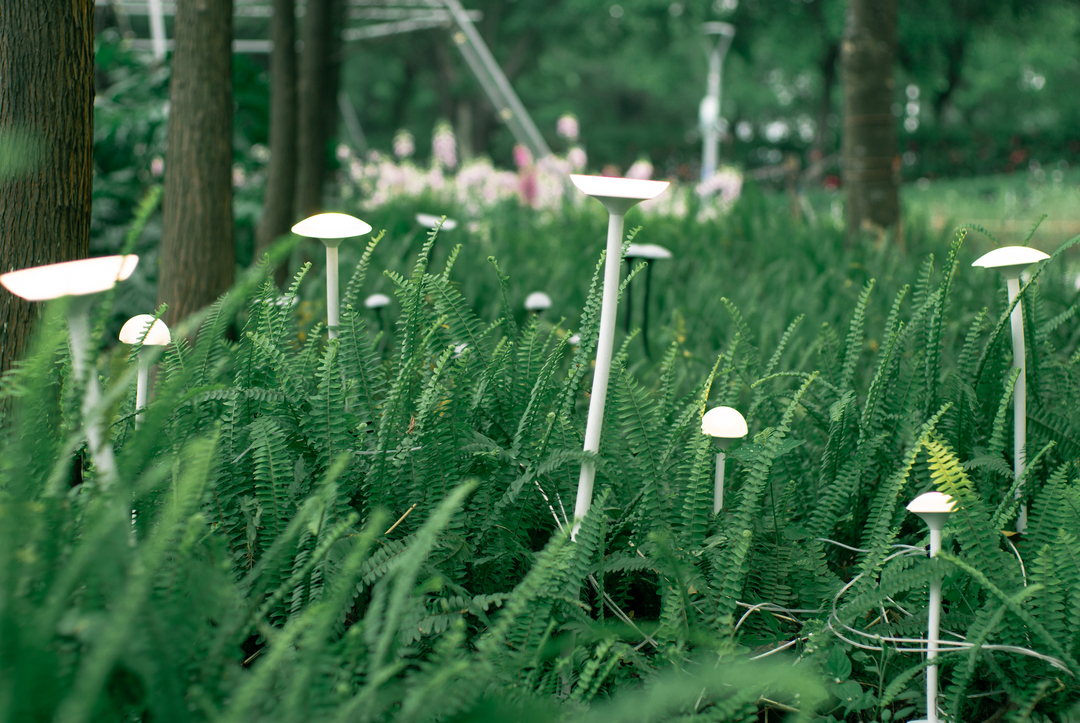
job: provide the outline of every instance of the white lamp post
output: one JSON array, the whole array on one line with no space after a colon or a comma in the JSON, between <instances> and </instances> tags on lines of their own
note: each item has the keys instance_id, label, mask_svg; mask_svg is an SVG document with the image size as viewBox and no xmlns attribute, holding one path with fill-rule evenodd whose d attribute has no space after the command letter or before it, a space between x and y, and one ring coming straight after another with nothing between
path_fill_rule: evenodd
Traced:
<instances>
[{"instance_id":1,"label":"white lamp post","mask_svg":"<svg viewBox=\"0 0 1080 723\"><path fill-rule=\"evenodd\" d=\"M1013 367L1020 370L1014 389L1014 477L1018 480L1023 473L1026 462L1025 448L1026 442L1026 356L1023 319L1022 301L1018 299L1011 315L1011 328L1013 348ZM1008 296L1010 305L1020 292L1020 273L1030 265L1049 258L1047 254L1030 247L1011 246L999 248L984 255L974 262L973 266L998 269L1006 277ZM1023 504L1015 526L1018 533L1024 533L1027 521L1027 505ZM1018 498L1022 491L1018 488L1016 493Z\"/></svg>"},{"instance_id":2,"label":"white lamp post","mask_svg":"<svg viewBox=\"0 0 1080 723\"><path fill-rule=\"evenodd\" d=\"M609 212L609 218L599 334L597 345L594 375L584 443L585 452L598 452L604 413L616 322L624 220L625 215L636 203L656 197L670 186L667 182L570 174L570 179L580 191L599 200ZM595 474L595 463L589 461L582 463L574 513L573 538L590 506Z\"/></svg>"},{"instance_id":3,"label":"white lamp post","mask_svg":"<svg viewBox=\"0 0 1080 723\"><path fill-rule=\"evenodd\" d=\"M117 282L128 278L138 264L138 255L120 255L57 263L15 271L0 275L0 283L12 293L29 301L44 301L67 296L84 297L111 289ZM92 458L103 477L103 486L111 483L115 468L112 450L105 442L104 428L92 415L101 398L96 374L89 374L82 409L87 438ZM85 299L73 299L67 309L67 320L71 342L72 363L77 378L82 378L87 372L87 352L90 341L89 318L89 302Z\"/></svg>"},{"instance_id":4,"label":"white lamp post","mask_svg":"<svg viewBox=\"0 0 1080 723\"><path fill-rule=\"evenodd\" d=\"M703 154L701 180L707 182L715 173L718 161L718 151L720 128L722 65L735 33L735 27L729 23L719 22L706 22L702 29L707 39L707 50L709 65L706 96L702 99L699 109L699 118L703 139Z\"/></svg>"},{"instance_id":5,"label":"white lamp post","mask_svg":"<svg viewBox=\"0 0 1080 723\"><path fill-rule=\"evenodd\" d=\"M363 235L371 232L371 226L359 219L346 214L334 213L323 213L308 218L292 226L292 232L301 236L320 239L326 248L327 307L329 339L336 338L338 334L339 316L338 279L338 248L344 239Z\"/></svg>"},{"instance_id":6,"label":"white lamp post","mask_svg":"<svg viewBox=\"0 0 1080 723\"><path fill-rule=\"evenodd\" d=\"M748 428L744 417L736 410L730 407L720 406L710 410L703 415L701 429L703 433L713 437L713 442L720 449L716 457L716 469L714 487L714 498L713 513L717 515L723 506L724 486L725 451L729 446L732 440L745 437L748 432Z\"/></svg>"},{"instance_id":7,"label":"white lamp post","mask_svg":"<svg viewBox=\"0 0 1080 723\"><path fill-rule=\"evenodd\" d=\"M171 341L171 334L165 322L148 314L140 314L129 319L123 326L119 334L119 340L125 344L134 345L141 342L143 347L148 346L167 346ZM140 426L144 415L143 411L147 402L149 367L148 355L140 348L138 355L138 372L136 394L136 413L135 423L136 429Z\"/></svg>"},{"instance_id":8,"label":"white lamp post","mask_svg":"<svg viewBox=\"0 0 1080 723\"><path fill-rule=\"evenodd\" d=\"M548 309L552 304L550 296L542 291L538 291L530 293L525 301L524 305L526 310L533 313L538 314Z\"/></svg>"},{"instance_id":9,"label":"white lamp post","mask_svg":"<svg viewBox=\"0 0 1080 723\"><path fill-rule=\"evenodd\" d=\"M655 244L630 244L627 249L626 258L629 266L636 260L642 260L646 262L642 335L646 356L651 356L648 340L649 303L651 284L652 262L659 259L668 259L672 257L672 253L665 247ZM628 284L626 289L627 301L627 310L625 320L625 330L629 333L632 313L632 285Z\"/></svg>"},{"instance_id":10,"label":"white lamp post","mask_svg":"<svg viewBox=\"0 0 1080 723\"><path fill-rule=\"evenodd\" d=\"M908 511L922 518L930 530L930 544L929 555L932 559L940 550L942 530L955 506L955 500L949 495L934 491L922 494L907 505ZM941 579L935 578L930 581L928 619L927 660L931 661L937 658L939 644L939 632L941 605ZM910 723L938 723L937 709L938 675L937 665L932 663L927 666L927 695L926 699L927 717L925 721L913 721Z\"/></svg>"}]
</instances>

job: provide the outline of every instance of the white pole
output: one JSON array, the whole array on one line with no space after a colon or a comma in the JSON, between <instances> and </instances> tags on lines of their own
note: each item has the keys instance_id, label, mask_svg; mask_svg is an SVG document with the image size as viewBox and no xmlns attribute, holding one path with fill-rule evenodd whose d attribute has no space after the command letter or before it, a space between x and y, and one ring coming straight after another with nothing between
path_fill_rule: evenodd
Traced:
<instances>
[{"instance_id":1,"label":"white pole","mask_svg":"<svg viewBox=\"0 0 1080 723\"><path fill-rule=\"evenodd\" d=\"M1024 333L1022 302L1018 300L1011 314L1011 327L1013 347L1013 367L1019 369L1019 374L1014 387L1014 471L1015 479L1019 479L1024 471L1026 463L1025 447L1026 443L1026 353ZM1010 305L1019 294L1019 278L1008 277L1006 281ZM1022 503L1016 523L1016 532L1021 533L1025 532L1027 520L1027 505ZM1019 487L1016 491L1017 499L1022 495Z\"/></svg>"},{"instance_id":2,"label":"white pole","mask_svg":"<svg viewBox=\"0 0 1080 723\"><path fill-rule=\"evenodd\" d=\"M338 337L339 313L338 282L338 246L327 245L326 250L327 305L327 310L329 337L332 339Z\"/></svg>"},{"instance_id":3,"label":"white pole","mask_svg":"<svg viewBox=\"0 0 1080 723\"><path fill-rule=\"evenodd\" d=\"M140 351L138 354L138 370L136 396L136 408L137 412L135 422L136 430L141 425L144 415L143 410L147 402L149 362L144 356L144 352Z\"/></svg>"},{"instance_id":4,"label":"white pole","mask_svg":"<svg viewBox=\"0 0 1080 723\"><path fill-rule=\"evenodd\" d=\"M609 219L600 325L593 382L589 406L584 446L586 452L598 452L600 442L615 333L624 220L624 214L609 213ZM575 539L582 520L590 508L596 465L590 460L581 465L571 538Z\"/></svg>"},{"instance_id":5,"label":"white pole","mask_svg":"<svg viewBox=\"0 0 1080 723\"><path fill-rule=\"evenodd\" d=\"M938 654L939 642L939 632L941 601L941 580L936 577L930 581L929 598L928 623L927 658L929 662L935 660ZM938 670L936 664L930 663L927 668L927 723L938 723L937 708L938 678ZM930 557L932 558L940 551L942 531L940 527L932 527L930 529Z\"/></svg>"},{"instance_id":6,"label":"white pole","mask_svg":"<svg viewBox=\"0 0 1080 723\"><path fill-rule=\"evenodd\" d=\"M714 515L719 513L723 506L725 461L726 457L725 453L722 451L717 453L716 460L716 468L714 488L714 502L713 511Z\"/></svg>"},{"instance_id":7,"label":"white pole","mask_svg":"<svg viewBox=\"0 0 1080 723\"><path fill-rule=\"evenodd\" d=\"M149 0L150 19L153 53L156 61L162 61L166 55L166 42L164 20L161 0Z\"/></svg>"},{"instance_id":8,"label":"white pole","mask_svg":"<svg viewBox=\"0 0 1080 723\"><path fill-rule=\"evenodd\" d=\"M77 379L85 379L86 385L82 408L83 423L91 457L101 477L100 486L104 488L110 485L115 475L115 464L112 447L106 441L104 431L95 415L101 398L96 371L92 368L88 369L87 353L90 347L89 315L86 302L82 299L71 299L67 312L67 319L71 343L72 364Z\"/></svg>"},{"instance_id":9,"label":"white pole","mask_svg":"<svg viewBox=\"0 0 1080 723\"><path fill-rule=\"evenodd\" d=\"M706 100L702 103L705 111L701 113L703 126L703 159L701 180L705 181L712 177L715 173L718 157L719 128L718 124L720 108L720 89L721 67L722 61L719 43L709 55L709 67Z\"/></svg>"}]
</instances>

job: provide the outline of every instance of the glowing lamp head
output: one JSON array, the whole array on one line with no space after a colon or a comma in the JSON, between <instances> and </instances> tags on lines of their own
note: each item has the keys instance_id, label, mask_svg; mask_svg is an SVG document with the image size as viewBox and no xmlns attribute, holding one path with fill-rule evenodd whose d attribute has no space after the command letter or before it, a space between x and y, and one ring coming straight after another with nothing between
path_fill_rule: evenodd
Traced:
<instances>
[{"instance_id":1,"label":"glowing lamp head","mask_svg":"<svg viewBox=\"0 0 1080 723\"><path fill-rule=\"evenodd\" d=\"M29 301L42 301L68 296L82 296L110 290L118 281L126 280L138 265L138 255L117 255L64 262L19 270L0 275L0 283L12 293Z\"/></svg>"},{"instance_id":2,"label":"glowing lamp head","mask_svg":"<svg viewBox=\"0 0 1080 723\"><path fill-rule=\"evenodd\" d=\"M1023 270L1033 264L1049 258L1049 255L1035 248L1022 246L1010 246L996 249L984 255L975 261L972 265L977 267L990 268L995 268L1002 272L1007 278L1018 278Z\"/></svg>"},{"instance_id":3,"label":"glowing lamp head","mask_svg":"<svg viewBox=\"0 0 1080 723\"><path fill-rule=\"evenodd\" d=\"M623 215L631 208L642 201L655 198L668 188L670 182L572 174L570 178L573 184L583 193L593 197L603 203L610 213L616 215Z\"/></svg>"},{"instance_id":4,"label":"glowing lamp head","mask_svg":"<svg viewBox=\"0 0 1080 723\"><path fill-rule=\"evenodd\" d=\"M373 309L380 309L390 304L390 299L386 294L376 293L367 297L364 303L366 308Z\"/></svg>"},{"instance_id":5,"label":"glowing lamp head","mask_svg":"<svg viewBox=\"0 0 1080 723\"><path fill-rule=\"evenodd\" d=\"M440 216L422 213L418 213L415 218L417 223L424 228L433 228L438 227L441 219L442 221L441 230L446 231L453 230L457 225L457 221L448 217L442 220Z\"/></svg>"},{"instance_id":6,"label":"glowing lamp head","mask_svg":"<svg viewBox=\"0 0 1080 723\"><path fill-rule=\"evenodd\" d=\"M907 510L923 519L930 528L936 530L941 530L951 514L954 510L956 502L950 495L935 491L931 491L918 496L907 505Z\"/></svg>"},{"instance_id":7,"label":"glowing lamp head","mask_svg":"<svg viewBox=\"0 0 1080 723\"><path fill-rule=\"evenodd\" d=\"M668 259L672 257L672 253L664 247L656 244L631 244L627 247L626 256L627 259L640 259L645 260Z\"/></svg>"},{"instance_id":8,"label":"glowing lamp head","mask_svg":"<svg viewBox=\"0 0 1080 723\"><path fill-rule=\"evenodd\" d=\"M291 230L295 234L306 237L319 239L329 247L337 247L344 238L357 237L368 233L373 229L370 225L359 219L347 214L335 213L321 213L303 220L293 226Z\"/></svg>"},{"instance_id":9,"label":"glowing lamp head","mask_svg":"<svg viewBox=\"0 0 1080 723\"><path fill-rule=\"evenodd\" d=\"M714 443L725 450L733 439L745 437L749 431L744 417L736 410L730 407L722 406L713 408L703 415L701 426L702 433L714 437Z\"/></svg>"},{"instance_id":10,"label":"glowing lamp head","mask_svg":"<svg viewBox=\"0 0 1080 723\"><path fill-rule=\"evenodd\" d=\"M141 341L144 346L165 346L171 343L171 334L165 322L148 314L139 314L129 319L123 326L119 334L119 340L125 344L134 345Z\"/></svg>"},{"instance_id":11,"label":"glowing lamp head","mask_svg":"<svg viewBox=\"0 0 1080 723\"><path fill-rule=\"evenodd\" d=\"M525 301L525 306L526 310L536 312L548 309L552 304L551 298L545 292L537 291L530 294Z\"/></svg>"}]
</instances>

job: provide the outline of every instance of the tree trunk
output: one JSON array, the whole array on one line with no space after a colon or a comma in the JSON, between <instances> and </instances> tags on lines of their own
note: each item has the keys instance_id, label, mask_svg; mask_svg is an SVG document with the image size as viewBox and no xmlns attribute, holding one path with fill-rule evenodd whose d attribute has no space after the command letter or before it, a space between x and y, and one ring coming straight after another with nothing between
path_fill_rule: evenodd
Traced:
<instances>
[{"instance_id":1,"label":"tree trunk","mask_svg":"<svg viewBox=\"0 0 1080 723\"><path fill-rule=\"evenodd\" d=\"M232 208L232 101L231 70L232 0L179 0L177 5L175 49L173 54L164 200L162 218L161 262L158 301L170 305L165 319L171 326L214 301L233 284L235 259Z\"/></svg>"},{"instance_id":2,"label":"tree trunk","mask_svg":"<svg viewBox=\"0 0 1080 723\"><path fill-rule=\"evenodd\" d=\"M833 147L835 133L830 130L828 121L833 109L831 98L836 79L836 67L839 54L839 44L829 42L820 62L820 67L822 74L822 99L819 109L818 120L814 142L814 148L822 158L828 154Z\"/></svg>"},{"instance_id":3,"label":"tree trunk","mask_svg":"<svg viewBox=\"0 0 1080 723\"><path fill-rule=\"evenodd\" d=\"M273 47L271 58L270 117L270 157L263 212L256 234L256 260L279 237L288 233L295 219L294 208L297 177L297 61L295 49L296 28L294 0L275 0L271 25L271 36ZM287 268L283 264L275 272L276 280L280 286L286 281Z\"/></svg>"},{"instance_id":4,"label":"tree trunk","mask_svg":"<svg viewBox=\"0 0 1080 723\"><path fill-rule=\"evenodd\" d=\"M48 3L38 0L3 0L0 4L0 254L1 272L80 258L88 256L91 219L94 75L94 0ZM5 372L26 353L39 311L32 305L0 288L0 373Z\"/></svg>"},{"instance_id":5,"label":"tree trunk","mask_svg":"<svg viewBox=\"0 0 1080 723\"><path fill-rule=\"evenodd\" d=\"M896 226L899 220L898 184L899 160L897 152L896 121L891 111L895 85L892 74L896 50L897 0L850 0L841 51L844 90L843 169L843 183L847 193L846 211L848 239L863 229L875 231Z\"/></svg>"},{"instance_id":6,"label":"tree trunk","mask_svg":"<svg viewBox=\"0 0 1080 723\"><path fill-rule=\"evenodd\" d=\"M299 217L304 218L322 211L323 188L326 174L326 146L329 139L330 119L326 118L328 105L336 98L336 88L331 88L331 69L333 0L308 0L302 31L303 47L299 60L298 168L296 210Z\"/></svg>"}]
</instances>

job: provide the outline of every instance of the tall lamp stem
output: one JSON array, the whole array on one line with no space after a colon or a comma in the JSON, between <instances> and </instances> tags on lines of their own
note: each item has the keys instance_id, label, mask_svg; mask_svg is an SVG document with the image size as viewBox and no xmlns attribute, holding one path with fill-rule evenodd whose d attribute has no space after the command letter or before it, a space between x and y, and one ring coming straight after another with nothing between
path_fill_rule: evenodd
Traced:
<instances>
[{"instance_id":1,"label":"tall lamp stem","mask_svg":"<svg viewBox=\"0 0 1080 723\"><path fill-rule=\"evenodd\" d=\"M616 323L624 215L611 213L609 217L600 324L593 381L588 414L584 445L584 452L598 452L600 443L613 348ZM595 462L586 460L581 466L577 496L575 505L572 538L576 538L580 523L590 508L595 474Z\"/></svg>"},{"instance_id":2,"label":"tall lamp stem","mask_svg":"<svg viewBox=\"0 0 1080 723\"><path fill-rule=\"evenodd\" d=\"M1011 314L1011 328L1013 347L1013 366L1020 370L1014 388L1014 478L1019 480L1023 473L1026 465L1025 447L1026 443L1026 352L1024 332L1022 300L1018 300ZM1021 533L1025 532L1027 521L1027 504L1021 504L1016 524L1016 532ZM1019 278L1007 278L1009 304L1019 295L1020 283ZM1016 494L1017 499L1021 496L1022 490L1017 487Z\"/></svg>"},{"instance_id":3,"label":"tall lamp stem","mask_svg":"<svg viewBox=\"0 0 1080 723\"><path fill-rule=\"evenodd\" d=\"M339 279L338 270L338 249L336 245L332 246L327 245L326 250L327 307L328 326L329 338L333 339L338 336L339 316L339 298L338 283Z\"/></svg>"}]
</instances>

